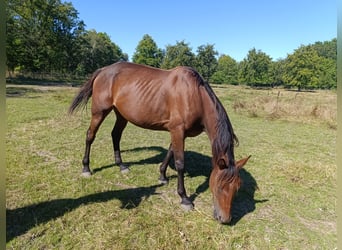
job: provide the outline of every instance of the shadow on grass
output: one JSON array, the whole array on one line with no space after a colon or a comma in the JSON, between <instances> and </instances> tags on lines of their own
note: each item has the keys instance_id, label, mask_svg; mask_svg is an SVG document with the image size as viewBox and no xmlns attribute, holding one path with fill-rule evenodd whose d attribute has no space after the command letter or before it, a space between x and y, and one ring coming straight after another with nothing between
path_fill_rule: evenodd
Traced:
<instances>
[{"instance_id":1,"label":"shadow on grass","mask_svg":"<svg viewBox=\"0 0 342 250\"><path fill-rule=\"evenodd\" d=\"M267 202L267 199L261 200L255 200L254 195L257 188L257 183L253 176L244 168L240 170L240 176L242 180L242 184L240 189L234 199L232 207L232 214L233 218L230 225L234 225L247 214L253 212L255 209L255 204L260 203ZM209 188L209 179L211 171L211 157L191 151L185 151L185 166L186 174L190 177L206 176L205 181L198 186L193 194L190 194L190 199L194 202L198 196ZM161 147L153 146L149 147L140 147L129 150L121 151L124 152L137 152L146 150L151 151L155 151L158 153L152 157L133 162L128 162L127 165L134 165L153 164L160 165L166 155L167 150ZM95 169L94 168L94 173L116 166L112 164ZM175 169L174 165L171 159L170 166L174 171ZM155 171L159 171L158 167ZM172 178L176 176L173 175Z\"/></svg>"},{"instance_id":2,"label":"shadow on grass","mask_svg":"<svg viewBox=\"0 0 342 250\"><path fill-rule=\"evenodd\" d=\"M250 173L244 168L240 170L240 175L242 182L242 184L234 199L232 206L232 220L229 225L233 226L234 225L238 223L245 215L254 211L255 209L255 205L258 203L263 203L268 201L268 199L256 200L254 198L255 191L259 188L256 181Z\"/></svg>"},{"instance_id":3,"label":"shadow on grass","mask_svg":"<svg viewBox=\"0 0 342 250\"><path fill-rule=\"evenodd\" d=\"M46 86L79 86L83 84L86 80L86 78L72 79L67 80L66 78L56 79L55 80L49 79L38 79L32 78L18 77L16 78L7 78L6 80L6 84L21 85L27 85Z\"/></svg>"},{"instance_id":4,"label":"shadow on grass","mask_svg":"<svg viewBox=\"0 0 342 250\"><path fill-rule=\"evenodd\" d=\"M155 190L163 184L159 184L147 187L141 187L101 192L88 195L75 199L71 198L51 200L19 208L6 210L6 241L9 242L14 238L23 234L32 228L38 225L60 217L69 212L76 209L82 205L94 203L106 202L115 199L121 200L121 209L131 209L139 206L142 200L154 195L158 194ZM243 184L235 198L232 209L233 220L230 225L234 225L247 214L255 210L255 204L259 202L264 202L268 200L258 201L254 199L254 194L257 188L257 183L251 174L243 168L240 172ZM198 195L206 191L209 187L209 178L211 170L211 158L205 155L190 151L185 151L185 157L186 169L187 175L191 177L204 176L206 177L205 181L199 185L194 193L190 195L190 199L194 201ZM161 147L148 147L146 148L136 148L128 151L154 150L158 152L155 156L135 162L130 162L131 165L154 164L160 164L168 151ZM94 173L116 166L112 164L94 169ZM173 162L169 166L174 169ZM155 171L160 171L157 167Z\"/></svg>"},{"instance_id":5,"label":"shadow on grass","mask_svg":"<svg viewBox=\"0 0 342 250\"><path fill-rule=\"evenodd\" d=\"M6 242L8 242L14 238L23 234L32 228L38 225L57 218L79 207L79 206L94 203L106 202L115 199L121 200L121 209L131 209L139 206L142 200L157 194L156 189L163 184L159 184L148 187L142 187L119 190L101 192L84 196L79 198L74 199L70 198L53 200L14 209L6 209Z\"/></svg>"},{"instance_id":6,"label":"shadow on grass","mask_svg":"<svg viewBox=\"0 0 342 250\"><path fill-rule=\"evenodd\" d=\"M42 93L47 92L39 89L38 89L27 87L6 87L6 96L7 98L16 97L27 97L29 93L30 94L32 94ZM34 99L35 98L39 97L37 96L34 97ZM29 98L33 98L33 97L31 97Z\"/></svg>"}]
</instances>

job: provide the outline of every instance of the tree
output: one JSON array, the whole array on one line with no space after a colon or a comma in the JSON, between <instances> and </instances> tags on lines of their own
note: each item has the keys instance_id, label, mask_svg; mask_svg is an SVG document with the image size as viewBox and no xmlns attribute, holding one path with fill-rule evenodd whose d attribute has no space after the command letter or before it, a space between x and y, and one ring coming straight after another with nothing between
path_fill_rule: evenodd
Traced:
<instances>
[{"instance_id":1,"label":"tree","mask_svg":"<svg viewBox=\"0 0 342 250\"><path fill-rule=\"evenodd\" d=\"M317 53L321 59L322 61L320 65L321 65L322 70L319 78L319 82L318 87L321 88L328 88L328 89L337 87L337 80L336 76L337 62L337 39L335 38L330 41L318 42L317 42L312 45L308 45L313 47L313 49L317 51Z\"/></svg>"},{"instance_id":2,"label":"tree","mask_svg":"<svg viewBox=\"0 0 342 250\"><path fill-rule=\"evenodd\" d=\"M217 65L218 63L216 57L218 54L218 52L214 50L214 45L212 44L206 44L208 45L203 45L199 46L197 50L196 63L196 68L202 76L203 76L205 80L209 82L210 79L213 74L216 70Z\"/></svg>"},{"instance_id":3,"label":"tree","mask_svg":"<svg viewBox=\"0 0 342 250\"><path fill-rule=\"evenodd\" d=\"M182 41L177 41L175 45L168 45L166 46L166 50L163 61L161 67L165 69L169 69L173 68L177 66L187 66L194 67L195 65L195 54L193 53L191 48L190 48L188 43L187 42L186 44L184 40Z\"/></svg>"},{"instance_id":4,"label":"tree","mask_svg":"<svg viewBox=\"0 0 342 250\"><path fill-rule=\"evenodd\" d=\"M248 52L247 56L241 63L240 68L240 72L239 77L241 82L253 86L267 86L271 84L270 77L270 69L272 61L271 57L266 54L260 50L256 51L254 47Z\"/></svg>"},{"instance_id":5,"label":"tree","mask_svg":"<svg viewBox=\"0 0 342 250\"><path fill-rule=\"evenodd\" d=\"M218 84L226 83L227 84L237 84L238 82L238 63L231 57L227 55L221 55L218 60L218 64L215 72L212 76L211 78L211 82Z\"/></svg>"},{"instance_id":6,"label":"tree","mask_svg":"<svg viewBox=\"0 0 342 250\"><path fill-rule=\"evenodd\" d=\"M99 32L98 34L95 30L91 30L86 32L79 37L79 51L80 51L77 68L77 74L82 75L94 72L97 69L104 66L120 61L128 61L128 56L122 52L119 46L112 42L111 41L109 36L105 33Z\"/></svg>"},{"instance_id":7,"label":"tree","mask_svg":"<svg viewBox=\"0 0 342 250\"><path fill-rule=\"evenodd\" d=\"M7 57L7 67L12 71L16 68L33 72L58 70L59 71L67 70L74 65L72 60L74 55L74 39L80 30L84 30L84 23L78 19L78 14L71 3L63 3L59 0L34 0L28 1L8 0L7 23L7 45L6 49Z\"/></svg>"},{"instance_id":8,"label":"tree","mask_svg":"<svg viewBox=\"0 0 342 250\"><path fill-rule=\"evenodd\" d=\"M14 0L9 0L7 14L7 45L6 49L7 57L7 64L9 71L19 70L31 73L40 72L76 73L82 75L90 73L98 68L115 62L121 60L128 60L127 54L122 53L121 49L110 40L109 36L105 33L98 33L95 31L86 31L84 22L78 18L78 13L74 8L71 3L61 3L61 0L32 0L28 1Z\"/></svg>"},{"instance_id":9,"label":"tree","mask_svg":"<svg viewBox=\"0 0 342 250\"><path fill-rule=\"evenodd\" d=\"M321 57L321 73L319 77L319 82L317 87L321 88L322 89L327 89L336 88L337 86L337 82L336 73L337 69L336 64L336 60Z\"/></svg>"},{"instance_id":10,"label":"tree","mask_svg":"<svg viewBox=\"0 0 342 250\"><path fill-rule=\"evenodd\" d=\"M24 54L24 48L22 38L22 33L18 32L20 28L20 24L19 20L20 16L18 14L19 3L13 0L8 2L7 11L7 17L6 28L7 32L6 41L6 56L7 60L6 64L10 72L13 72L16 67L20 65L21 55Z\"/></svg>"},{"instance_id":11,"label":"tree","mask_svg":"<svg viewBox=\"0 0 342 250\"><path fill-rule=\"evenodd\" d=\"M319 79L323 69L321 64L323 63L322 57L319 57L317 51L310 46L303 46L303 45L294 51L295 52L287 57L285 64L285 71L283 77L283 81L290 86L296 87L299 91L304 88L315 88L319 86Z\"/></svg>"},{"instance_id":12,"label":"tree","mask_svg":"<svg viewBox=\"0 0 342 250\"><path fill-rule=\"evenodd\" d=\"M156 43L155 42L152 38L152 37L147 34L145 34L140 42L139 42L132 59L134 63L143 64L155 67L160 67L163 58L163 54L161 49L158 48Z\"/></svg>"},{"instance_id":13,"label":"tree","mask_svg":"<svg viewBox=\"0 0 342 250\"><path fill-rule=\"evenodd\" d=\"M316 42L312 45L307 45L310 46L315 50L316 50L319 56L322 57L331 59L336 61L337 57L337 39L335 38L330 41L318 42Z\"/></svg>"},{"instance_id":14,"label":"tree","mask_svg":"<svg viewBox=\"0 0 342 250\"><path fill-rule=\"evenodd\" d=\"M283 76L285 69L285 60L283 59L279 59L279 60L272 62L270 66L270 82L271 82L273 87L276 86L283 85Z\"/></svg>"}]
</instances>

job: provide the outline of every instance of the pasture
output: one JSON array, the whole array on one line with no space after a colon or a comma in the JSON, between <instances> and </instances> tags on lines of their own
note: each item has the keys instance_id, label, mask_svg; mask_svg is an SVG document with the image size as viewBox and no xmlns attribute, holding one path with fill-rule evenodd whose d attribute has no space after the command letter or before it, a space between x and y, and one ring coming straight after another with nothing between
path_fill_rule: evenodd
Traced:
<instances>
[{"instance_id":1,"label":"pasture","mask_svg":"<svg viewBox=\"0 0 342 250\"><path fill-rule=\"evenodd\" d=\"M336 214L336 189L337 183L336 150L336 93L331 91L297 92L280 89L259 90L236 86L213 86L214 90L226 109L240 142L235 151L236 160L252 154L252 157L241 172L243 184L233 203L233 222L229 225L222 225L212 218L212 200L208 180L211 169L211 150L207 136L203 133L198 137L186 139L185 164L186 168L185 185L189 194L195 205L195 210L188 212L182 210L176 188L176 172L172 166L166 171L171 180L168 185L158 184L159 166L166 153L170 139L168 133L145 130L129 124L124 132L121 143L123 161L130 164L130 173L121 174L119 168L113 164L113 152L110 134L114 123L114 115L109 115L100 128L91 151L91 167L95 174L89 178L81 178L81 172L86 130L89 124L90 114L89 108L72 116L67 115L68 108L78 88L54 86L7 85L6 184L6 211L7 249L337 249Z\"/></svg>"}]
</instances>

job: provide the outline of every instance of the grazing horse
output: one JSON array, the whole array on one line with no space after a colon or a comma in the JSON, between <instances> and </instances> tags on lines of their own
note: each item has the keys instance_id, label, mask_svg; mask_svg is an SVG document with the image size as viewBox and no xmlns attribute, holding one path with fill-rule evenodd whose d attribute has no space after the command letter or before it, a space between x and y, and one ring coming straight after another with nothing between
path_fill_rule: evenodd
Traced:
<instances>
[{"instance_id":1,"label":"grazing horse","mask_svg":"<svg viewBox=\"0 0 342 250\"><path fill-rule=\"evenodd\" d=\"M171 143L166 156L160 167L160 175L159 180L163 183L167 183L166 171L169 161L173 157L178 176L177 190L181 200L181 205L187 209L193 209L193 204L187 195L184 185L184 142L186 137L194 137L205 131L209 138L212 149L212 170L209 183L213 197L214 209L214 216L220 223L228 223L231 219L231 206L233 198L240 185L239 169L248 161L249 157L236 162L234 158L234 146L238 141L226 112L211 88L195 70L189 67L180 66L170 70L166 70L125 62L120 62L98 69L81 89L74 99L69 109L70 114L81 106L85 106L88 100L92 97L91 110L91 121L86 136L86 144L83 162L83 175L88 176L92 174L89 165L90 148L95 138L97 130L107 115L114 109L117 118L111 134L114 150L115 163L120 166L121 172L128 169L123 163L120 152L120 141L122 133L128 121L140 127L147 129L169 131L171 136Z\"/></svg>"}]
</instances>

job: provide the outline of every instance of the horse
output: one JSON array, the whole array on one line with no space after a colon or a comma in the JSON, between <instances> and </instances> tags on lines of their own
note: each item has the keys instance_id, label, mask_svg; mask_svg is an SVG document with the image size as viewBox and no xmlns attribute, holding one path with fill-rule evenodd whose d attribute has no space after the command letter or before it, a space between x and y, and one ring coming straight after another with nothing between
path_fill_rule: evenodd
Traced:
<instances>
[{"instance_id":1,"label":"horse","mask_svg":"<svg viewBox=\"0 0 342 250\"><path fill-rule=\"evenodd\" d=\"M116 121L111 133L114 152L115 164L119 166L122 172L128 171L128 166L123 163L120 150L120 142L122 133L128 122L145 129L166 131L170 132L171 142L167 154L160 166L160 173L159 182L167 183L166 169L173 156L177 177L177 192L181 199L181 206L186 209L193 209L194 205L187 195L184 185L184 145L186 137L194 137L205 131L208 135L212 150L212 170L210 175L209 184L213 198L214 216L220 223L225 224L231 222L231 209L233 198L240 186L239 170L245 165L250 156L238 161L234 157L234 146L239 143L227 114L223 106L208 83L203 79L197 71L190 67L180 66L167 70L126 62L118 62L96 70L85 84L80 88L79 92L75 97L69 109L70 115L79 108L85 106L91 97L91 118L90 125L86 133L85 153L82 161L83 165L82 175L88 176L92 174L89 164L90 149L100 125L109 113L113 110L116 115Z\"/></svg>"}]
</instances>

